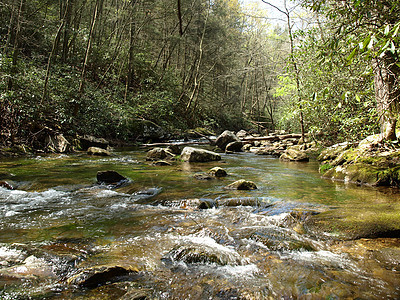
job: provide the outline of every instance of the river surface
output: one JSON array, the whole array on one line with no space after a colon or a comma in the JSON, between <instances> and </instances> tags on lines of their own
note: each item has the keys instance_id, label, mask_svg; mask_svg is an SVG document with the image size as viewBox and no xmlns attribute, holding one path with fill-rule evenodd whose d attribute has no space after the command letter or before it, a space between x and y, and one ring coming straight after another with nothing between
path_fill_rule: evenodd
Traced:
<instances>
[{"instance_id":1,"label":"river surface","mask_svg":"<svg viewBox=\"0 0 400 300\"><path fill-rule=\"evenodd\" d=\"M12 181L18 189L11 191L0 187L0 299L400 299L400 241L398 233L399 224L400 196L397 190L352 186L321 179L316 162L302 163L284 163L275 158L245 153L230 155L223 154L221 161L209 163L192 163L176 162L171 166L154 166L145 161L145 151L139 149L115 151L111 157L91 157L84 154L39 156L19 159L1 160L0 169L13 174ZM127 275L93 286L81 286L70 279L84 271L98 266L120 266L133 272ZM115 170L131 181L119 188L96 184L96 173L105 170ZM197 180L194 176L216 166L222 167L229 173L227 177L210 180ZM223 187L239 179L252 180L259 189L251 191L227 190ZM198 209L199 203L211 204L211 209Z\"/></svg>"}]
</instances>

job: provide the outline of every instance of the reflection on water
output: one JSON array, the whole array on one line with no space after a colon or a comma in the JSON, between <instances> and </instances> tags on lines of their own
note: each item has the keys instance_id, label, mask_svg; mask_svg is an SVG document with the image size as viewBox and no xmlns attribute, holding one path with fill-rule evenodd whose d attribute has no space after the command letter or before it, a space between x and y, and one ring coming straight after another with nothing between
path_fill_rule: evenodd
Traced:
<instances>
[{"instance_id":1,"label":"reflection on water","mask_svg":"<svg viewBox=\"0 0 400 300\"><path fill-rule=\"evenodd\" d=\"M285 163L273 158L249 154L223 155L222 161L212 163L192 164L177 162L171 166L155 167L145 162L143 151L121 151L109 158L88 157L82 154L45 156L4 161L0 165L0 169L13 174L13 184L19 189L11 191L0 187L0 298L5 299L17 299L26 296L44 299L135 299L141 296L150 299L227 299L326 298L395 299L400 297L400 241L396 235L400 227L398 213L400 208L399 195L395 189L378 189L349 186L324 180L319 177L317 162L307 164ZM89 289L68 283L69 279L95 266L119 266L136 270L136 276L111 278L109 284ZM103 170L115 170L131 180L130 184L116 188L96 185L96 172ZM229 173L227 178L199 181L192 176L196 173L205 172L215 166L221 166ZM228 191L222 188L238 179L247 179L255 182L259 189L252 191ZM212 204L212 209L198 209L202 200Z\"/></svg>"}]
</instances>

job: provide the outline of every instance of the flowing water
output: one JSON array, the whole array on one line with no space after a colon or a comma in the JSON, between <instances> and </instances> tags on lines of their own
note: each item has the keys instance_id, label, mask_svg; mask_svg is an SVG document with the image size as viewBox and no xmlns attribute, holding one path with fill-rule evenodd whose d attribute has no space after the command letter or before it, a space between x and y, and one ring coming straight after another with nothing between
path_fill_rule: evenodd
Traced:
<instances>
[{"instance_id":1,"label":"flowing water","mask_svg":"<svg viewBox=\"0 0 400 300\"><path fill-rule=\"evenodd\" d=\"M85 154L40 156L28 158L4 160L0 163L0 169L13 174L12 180L17 189L12 191L0 187L0 299L7 299L396 299L400 298L400 241L398 237L400 197L396 190L351 186L320 179L317 162L303 163L285 163L271 157L248 154L222 155L222 161L210 163L191 163L177 162L170 166L154 166L145 161L145 151L135 149L116 152L108 158L90 157ZM110 281L93 286L75 285L71 277L97 266L120 266L133 271L125 276L116 276ZM96 173L103 170L115 170L131 180L119 188L96 184ZM229 174L224 179L198 180L192 175L210 170L213 166L222 166ZM224 189L229 183L242 178L255 182L259 189L251 191L237 191ZM206 203L211 209L198 209L199 203Z\"/></svg>"}]
</instances>

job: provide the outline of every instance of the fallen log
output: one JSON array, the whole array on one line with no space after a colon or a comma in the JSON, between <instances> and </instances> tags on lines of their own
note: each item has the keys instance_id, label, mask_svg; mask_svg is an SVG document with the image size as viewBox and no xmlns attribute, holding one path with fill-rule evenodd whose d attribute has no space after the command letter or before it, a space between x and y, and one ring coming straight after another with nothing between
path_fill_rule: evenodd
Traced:
<instances>
[{"instance_id":1,"label":"fallen log","mask_svg":"<svg viewBox=\"0 0 400 300\"><path fill-rule=\"evenodd\" d=\"M256 141L274 141L285 140L285 139L294 138L299 139L303 136L300 134L287 134L285 135L275 135L271 136L253 137L247 137L240 139L243 141L249 141L247 142Z\"/></svg>"},{"instance_id":2,"label":"fallen log","mask_svg":"<svg viewBox=\"0 0 400 300\"><path fill-rule=\"evenodd\" d=\"M163 142L147 144L142 144L141 147L159 147L178 146L197 145L206 145L211 143L212 141L210 140L208 141L196 141L178 142Z\"/></svg>"}]
</instances>

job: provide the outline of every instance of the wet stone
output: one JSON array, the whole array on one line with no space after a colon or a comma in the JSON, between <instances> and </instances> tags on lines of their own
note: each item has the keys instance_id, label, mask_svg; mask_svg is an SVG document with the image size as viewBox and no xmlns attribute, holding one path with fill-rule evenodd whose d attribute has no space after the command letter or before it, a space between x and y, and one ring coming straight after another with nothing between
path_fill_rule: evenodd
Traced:
<instances>
[{"instance_id":1,"label":"wet stone","mask_svg":"<svg viewBox=\"0 0 400 300\"><path fill-rule=\"evenodd\" d=\"M158 161L154 161L156 162L152 163L152 165L157 166L169 166L173 165L169 162L164 160L160 160Z\"/></svg>"},{"instance_id":2,"label":"wet stone","mask_svg":"<svg viewBox=\"0 0 400 300\"><path fill-rule=\"evenodd\" d=\"M156 161L168 159L173 159L175 155L168 150L168 149L159 148L156 148L152 149L147 152L146 159L148 161Z\"/></svg>"},{"instance_id":3,"label":"wet stone","mask_svg":"<svg viewBox=\"0 0 400 300\"><path fill-rule=\"evenodd\" d=\"M210 176L219 177L223 177L227 176L227 173L223 168L219 167L215 167L211 169L208 172L208 173Z\"/></svg>"},{"instance_id":4,"label":"wet stone","mask_svg":"<svg viewBox=\"0 0 400 300\"><path fill-rule=\"evenodd\" d=\"M193 177L198 180L210 180L214 179L210 176L206 174L200 173L202 174L195 174Z\"/></svg>"},{"instance_id":5,"label":"wet stone","mask_svg":"<svg viewBox=\"0 0 400 300\"><path fill-rule=\"evenodd\" d=\"M257 189L257 187L255 183L251 181L243 180L244 179L233 182L232 184L231 184L225 187L224 189L237 190L252 190Z\"/></svg>"},{"instance_id":6,"label":"wet stone","mask_svg":"<svg viewBox=\"0 0 400 300\"><path fill-rule=\"evenodd\" d=\"M5 181L0 181L0 187L6 188L6 189L10 190L14 190L14 188L9 182Z\"/></svg>"},{"instance_id":7,"label":"wet stone","mask_svg":"<svg viewBox=\"0 0 400 300\"><path fill-rule=\"evenodd\" d=\"M97 172L97 183L100 184L119 184L128 181L128 179L121 175L117 172L115 171L109 170L107 171L101 171Z\"/></svg>"},{"instance_id":8,"label":"wet stone","mask_svg":"<svg viewBox=\"0 0 400 300\"><path fill-rule=\"evenodd\" d=\"M120 266L96 266L98 267L89 268L83 271L75 276L68 279L68 284L75 285L88 288L93 288L104 285L110 283L122 281L131 280L131 275L138 275L138 270L134 268L128 268Z\"/></svg>"}]
</instances>

